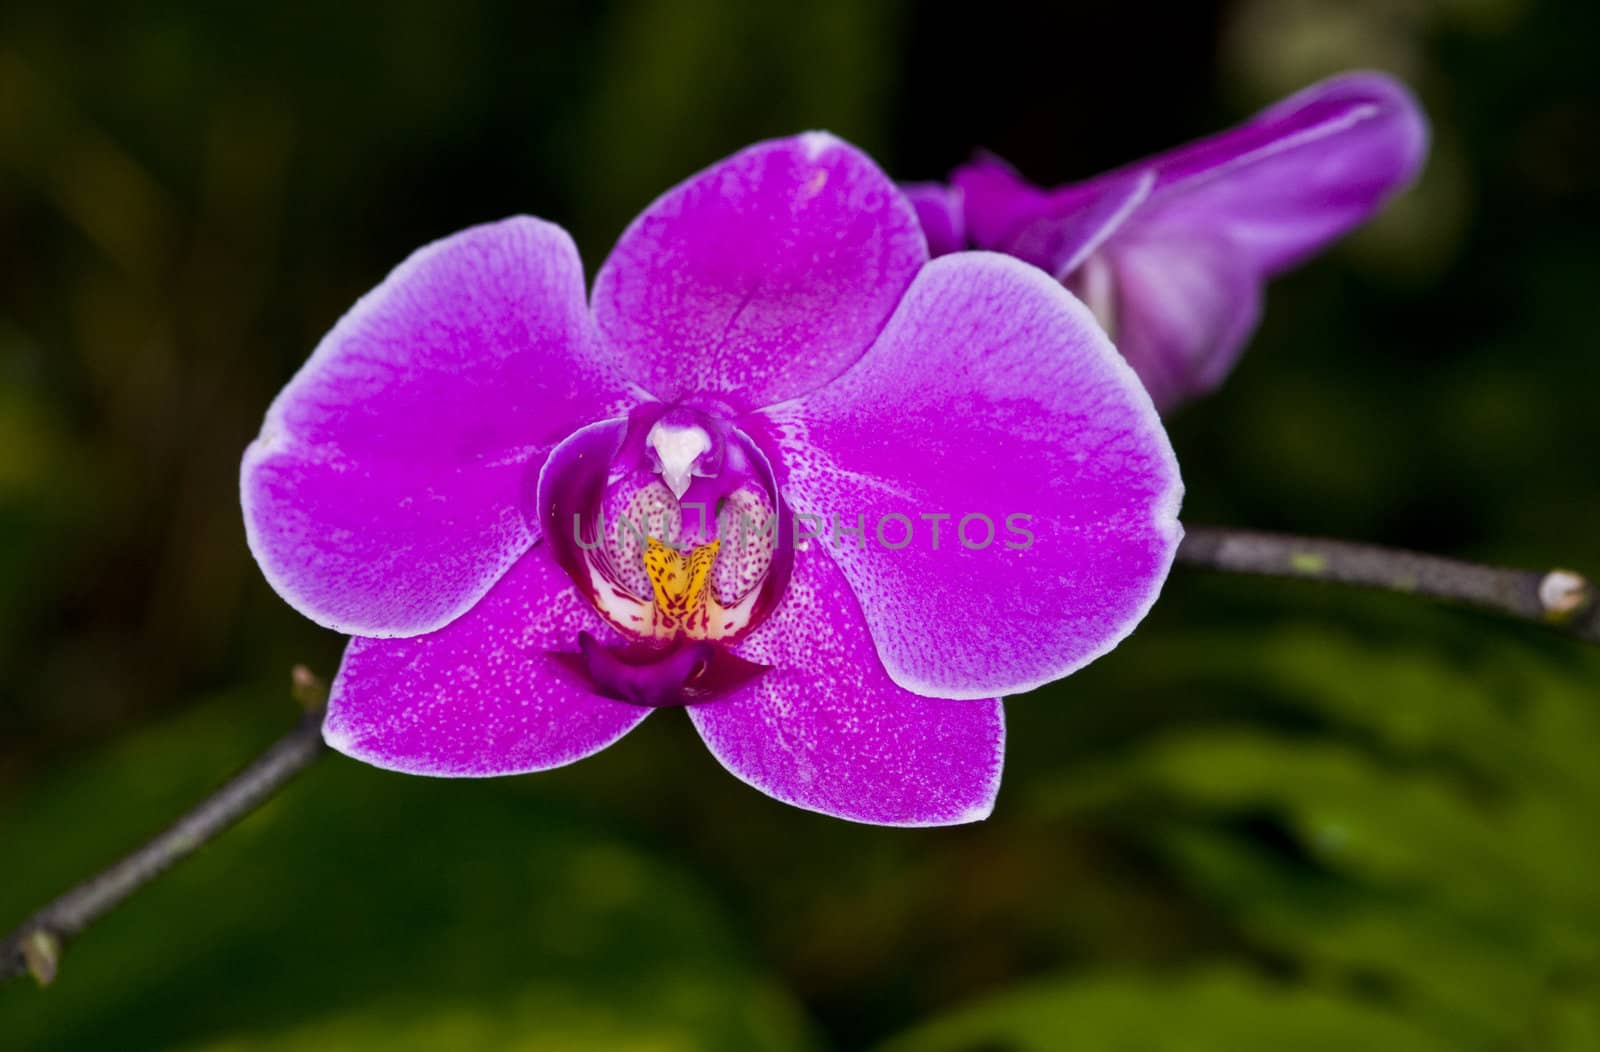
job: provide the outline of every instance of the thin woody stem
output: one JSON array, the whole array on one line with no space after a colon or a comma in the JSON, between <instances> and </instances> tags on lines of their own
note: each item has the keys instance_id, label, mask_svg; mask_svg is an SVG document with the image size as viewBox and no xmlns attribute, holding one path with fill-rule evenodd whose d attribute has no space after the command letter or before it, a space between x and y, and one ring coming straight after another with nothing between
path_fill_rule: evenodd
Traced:
<instances>
[{"instance_id":1,"label":"thin woody stem","mask_svg":"<svg viewBox=\"0 0 1600 1052\"><path fill-rule=\"evenodd\" d=\"M327 750L319 733L326 690L307 669L296 667L292 690L307 710L298 725L170 827L105 870L79 884L36 912L0 942L0 983L28 972L43 986L53 981L65 945L151 880L262 805Z\"/></svg>"},{"instance_id":2,"label":"thin woody stem","mask_svg":"<svg viewBox=\"0 0 1600 1052\"><path fill-rule=\"evenodd\" d=\"M1592 643L1600 643L1600 590L1581 574L1565 569L1534 571L1490 566L1407 551L1334 540L1220 528L1190 527L1176 555L1180 564L1224 572L1301 579L1382 590L1480 608L1523 621L1540 624Z\"/></svg>"},{"instance_id":3,"label":"thin woody stem","mask_svg":"<svg viewBox=\"0 0 1600 1052\"><path fill-rule=\"evenodd\" d=\"M1496 567L1399 550L1325 539L1205 527L1190 528L1177 553L1179 564L1223 572L1299 579L1370 588L1482 608L1524 621L1543 625L1592 643L1600 643L1600 590L1582 575L1566 570L1531 571ZM295 669L294 691L308 710L300 724L172 826L101 873L86 880L32 915L0 944L0 982L29 972L43 985L53 980L66 944L148 882L263 804L326 750L319 731L326 690L304 667Z\"/></svg>"}]
</instances>

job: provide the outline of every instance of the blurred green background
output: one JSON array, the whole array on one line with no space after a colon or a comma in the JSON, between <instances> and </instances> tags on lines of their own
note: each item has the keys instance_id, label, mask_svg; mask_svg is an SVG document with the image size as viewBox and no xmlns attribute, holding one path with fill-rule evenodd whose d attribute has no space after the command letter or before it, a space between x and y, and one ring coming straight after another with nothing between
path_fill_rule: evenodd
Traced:
<instances>
[{"instance_id":1,"label":"blurred green background","mask_svg":"<svg viewBox=\"0 0 1600 1052\"><path fill-rule=\"evenodd\" d=\"M932 178L987 145L1043 183L1072 179L1228 124L1322 75L1358 65L1391 69L1417 88L1434 121L1436 147L1422 184L1360 235L1273 287L1262 332L1225 390L1173 420L1192 521L1327 533L1477 558L1600 571L1595 290L1600 284L1600 7L1580 0L1245 0L1148 6L649 0L554 4L6 5L0 24L0 928L154 830L292 723L288 668L335 669L341 641L295 616L263 583L244 547L236 500L237 459L272 396L342 310L415 246L467 224L529 211L571 228L592 268L636 209L679 178L756 138L825 126L865 147L901 178ZM1178 572L1145 628L1093 669L1008 705L1012 751L995 817L976 827L910 832L852 826L774 804L726 775L671 712L590 761L543 775L485 783L408 780L336 757L81 939L48 992L21 982L0 990L0 1046L9 1049L1086 1049L1600 1049L1600 661L1574 644L1489 618L1387 598Z\"/></svg>"}]
</instances>

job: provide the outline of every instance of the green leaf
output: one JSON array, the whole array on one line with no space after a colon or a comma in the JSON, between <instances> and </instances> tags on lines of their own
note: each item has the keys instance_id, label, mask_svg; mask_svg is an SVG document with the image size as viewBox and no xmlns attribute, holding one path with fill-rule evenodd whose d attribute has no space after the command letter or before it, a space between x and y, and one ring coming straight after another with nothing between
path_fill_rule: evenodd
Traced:
<instances>
[{"instance_id":1,"label":"green leaf","mask_svg":"<svg viewBox=\"0 0 1600 1052\"><path fill-rule=\"evenodd\" d=\"M1044 781L1034 799L1043 813L1109 827L1163 858L1171 879L1208 909L1263 961L1292 968L1312 982L1362 990L1369 1003L1394 1007L1435 1034L1467 1047L1514 1041L1561 1048L1547 1033L1580 1034L1600 1023L1600 985L1600 888L1576 858L1600 857L1600 779L1591 744L1600 738L1599 670L1590 655L1556 655L1497 640L1468 655L1432 653L1408 641L1368 642L1325 629L1291 628L1246 634L1219 632L1161 647L1136 675L1138 690L1184 697L1188 716L1131 733L1120 749Z\"/></svg>"},{"instance_id":2,"label":"green leaf","mask_svg":"<svg viewBox=\"0 0 1600 1052\"><path fill-rule=\"evenodd\" d=\"M1232 967L1215 967L1170 976L1106 975L1052 979L990 998L912 1030L883 1046L879 1052L1030 1052L1070 1048L1076 1052L1181 1050L1185 1052L1265 1052L1370 1049L1400 1052L1451 1048L1395 1014L1325 991L1271 982Z\"/></svg>"}]
</instances>

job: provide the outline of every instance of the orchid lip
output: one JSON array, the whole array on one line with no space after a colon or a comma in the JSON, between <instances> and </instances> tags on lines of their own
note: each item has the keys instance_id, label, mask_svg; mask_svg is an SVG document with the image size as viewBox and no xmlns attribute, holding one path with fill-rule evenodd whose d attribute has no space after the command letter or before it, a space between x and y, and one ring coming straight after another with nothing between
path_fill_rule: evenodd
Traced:
<instances>
[{"instance_id":1,"label":"orchid lip","mask_svg":"<svg viewBox=\"0 0 1600 1052\"><path fill-rule=\"evenodd\" d=\"M601 695L638 706L656 708L705 703L728 694L765 673L769 666L747 661L714 644L679 637L664 647L642 642L606 647L585 631L578 636L579 654L559 653L553 656L582 675Z\"/></svg>"},{"instance_id":2,"label":"orchid lip","mask_svg":"<svg viewBox=\"0 0 1600 1052\"><path fill-rule=\"evenodd\" d=\"M580 593L624 641L615 647L584 637L561 660L603 696L656 708L709 700L749 681L762 669L733 655L730 648L773 610L786 587L792 557L779 523L776 479L762 451L723 415L695 405L650 403L634 409L628 417L583 428L551 452L537 483L540 532Z\"/></svg>"}]
</instances>

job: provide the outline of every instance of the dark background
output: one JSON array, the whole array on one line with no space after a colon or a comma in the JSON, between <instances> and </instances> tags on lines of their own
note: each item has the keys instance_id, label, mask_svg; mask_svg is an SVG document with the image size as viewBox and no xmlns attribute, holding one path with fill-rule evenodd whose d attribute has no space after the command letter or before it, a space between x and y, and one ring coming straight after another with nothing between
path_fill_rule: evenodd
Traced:
<instances>
[{"instance_id":1,"label":"dark background","mask_svg":"<svg viewBox=\"0 0 1600 1052\"><path fill-rule=\"evenodd\" d=\"M1600 8L1577 0L1244 0L1232 3L1050 5L652 0L629 4L7 5L0 35L0 928L157 827L293 721L289 666L335 670L341 641L300 619L268 590L244 548L236 495L238 458L273 395L344 308L417 245L471 223L526 211L568 226L593 270L629 217L670 184L752 140L822 126L858 143L899 178L934 179L984 145L1044 184L1077 178L1227 125L1323 75L1363 65L1391 70L1416 88L1434 122L1435 144L1423 181L1364 231L1271 288L1263 328L1224 389L1171 420L1188 487L1186 521L1325 533L1507 563L1600 571L1600 468L1596 444ZM859 1048L899 1037L899 1049L1600 1048L1600 661L1574 644L1483 616L1387 598L1178 572L1145 628L1093 669L1008 705L1011 753L996 816L980 826L914 833L852 826L774 804L725 775L672 712L590 761L552 773L489 783L411 780L334 758L75 945L53 989L0 989L0 1045L28 1048Z\"/></svg>"}]
</instances>

